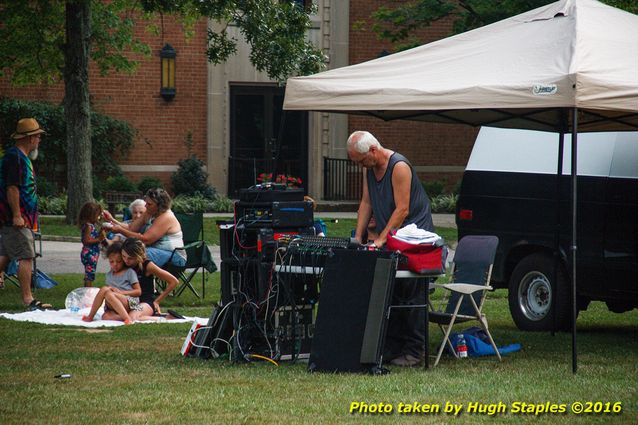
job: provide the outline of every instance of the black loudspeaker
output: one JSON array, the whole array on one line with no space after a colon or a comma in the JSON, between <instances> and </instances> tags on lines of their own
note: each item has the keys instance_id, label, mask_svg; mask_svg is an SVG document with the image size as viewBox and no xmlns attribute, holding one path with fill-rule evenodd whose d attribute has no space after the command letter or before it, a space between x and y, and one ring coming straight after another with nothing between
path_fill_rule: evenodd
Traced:
<instances>
[{"instance_id":1,"label":"black loudspeaker","mask_svg":"<svg viewBox=\"0 0 638 425\"><path fill-rule=\"evenodd\" d=\"M240 277L239 276L239 261L234 259L221 260L221 302L225 305L233 301L236 294Z\"/></svg>"},{"instance_id":2,"label":"black loudspeaker","mask_svg":"<svg viewBox=\"0 0 638 425\"><path fill-rule=\"evenodd\" d=\"M229 353L229 341L233 333L232 323L233 305L228 305L224 306L216 305L213 310L206 325L198 330L194 338L194 347L188 355L192 357L198 357L203 359L216 358L225 353Z\"/></svg>"},{"instance_id":3,"label":"black loudspeaker","mask_svg":"<svg viewBox=\"0 0 638 425\"><path fill-rule=\"evenodd\" d=\"M220 256L222 261L228 260L233 258L233 252L235 233L235 227L233 221L222 221L218 220L217 224L219 228L220 238Z\"/></svg>"},{"instance_id":4,"label":"black loudspeaker","mask_svg":"<svg viewBox=\"0 0 638 425\"><path fill-rule=\"evenodd\" d=\"M367 372L380 373L383 347L387 322L386 313L392 293L397 265L397 258L391 252L377 251L335 250L326 260L321 287L321 292L308 369L313 372Z\"/></svg>"}]
</instances>

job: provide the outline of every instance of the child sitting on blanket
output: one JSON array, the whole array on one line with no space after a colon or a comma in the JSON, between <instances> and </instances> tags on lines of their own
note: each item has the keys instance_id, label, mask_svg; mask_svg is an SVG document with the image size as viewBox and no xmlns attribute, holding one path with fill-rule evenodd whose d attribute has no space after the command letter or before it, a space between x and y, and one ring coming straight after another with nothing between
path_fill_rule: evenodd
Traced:
<instances>
[{"instance_id":1,"label":"child sitting on blanket","mask_svg":"<svg viewBox=\"0 0 638 425\"><path fill-rule=\"evenodd\" d=\"M137 277L141 286L140 305L140 309L131 312L130 316L132 320L136 321L141 320L158 320L161 313L159 303L172 292L177 285L178 279L169 272L164 270L151 261L147 259L145 246L139 239L133 238L127 238L122 245L122 257L125 264L137 273ZM166 287L162 293L156 298L154 294L154 277L166 282ZM166 319L182 318L184 317L170 310Z\"/></svg>"},{"instance_id":2,"label":"child sitting on blanket","mask_svg":"<svg viewBox=\"0 0 638 425\"><path fill-rule=\"evenodd\" d=\"M122 257L122 244L119 242L113 242L107 249L106 253L111 269L106 275L106 282L105 286L101 288L93 303L89 314L82 317L82 320L88 322L92 321L103 301L105 301L104 313L101 318L104 320L118 320L123 321L127 325L132 323L129 312L142 309L139 303L139 297L142 293L136 272L125 266Z\"/></svg>"}]
</instances>

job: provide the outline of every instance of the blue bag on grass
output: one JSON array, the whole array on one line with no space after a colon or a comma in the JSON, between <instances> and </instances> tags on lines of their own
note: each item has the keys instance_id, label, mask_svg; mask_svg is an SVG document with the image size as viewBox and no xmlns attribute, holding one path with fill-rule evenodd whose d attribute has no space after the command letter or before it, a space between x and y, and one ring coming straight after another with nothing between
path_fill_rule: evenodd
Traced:
<instances>
[{"instance_id":1,"label":"blue bag on grass","mask_svg":"<svg viewBox=\"0 0 638 425\"><path fill-rule=\"evenodd\" d=\"M59 284L57 282L43 272L37 269L33 276L33 280L35 288L42 289L50 289ZM8 265L6 271L5 271L8 276L17 276L18 268L18 260L12 260Z\"/></svg>"},{"instance_id":2,"label":"blue bag on grass","mask_svg":"<svg viewBox=\"0 0 638 425\"><path fill-rule=\"evenodd\" d=\"M34 284L36 288L41 289L50 289L59 284L57 282L43 272L36 269L35 280Z\"/></svg>"},{"instance_id":3,"label":"blue bag on grass","mask_svg":"<svg viewBox=\"0 0 638 425\"><path fill-rule=\"evenodd\" d=\"M473 357L478 357L491 355L495 355L495 351L489 342L487 335L480 327L473 327L465 330L460 333L453 333L449 336L455 351L458 343L458 336L463 333L468 350L468 356ZM517 343L498 348L499 352L501 355L519 351L521 348L521 344Z\"/></svg>"}]
</instances>

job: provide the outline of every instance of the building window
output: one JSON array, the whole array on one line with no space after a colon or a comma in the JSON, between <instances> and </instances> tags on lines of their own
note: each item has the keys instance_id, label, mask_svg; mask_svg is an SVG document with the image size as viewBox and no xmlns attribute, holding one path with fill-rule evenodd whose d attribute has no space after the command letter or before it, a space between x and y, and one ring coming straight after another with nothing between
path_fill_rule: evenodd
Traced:
<instances>
[{"instance_id":1,"label":"building window","mask_svg":"<svg viewBox=\"0 0 638 425\"><path fill-rule=\"evenodd\" d=\"M309 9L312 5L312 0L294 0L292 1L300 7L301 7L305 9Z\"/></svg>"}]
</instances>

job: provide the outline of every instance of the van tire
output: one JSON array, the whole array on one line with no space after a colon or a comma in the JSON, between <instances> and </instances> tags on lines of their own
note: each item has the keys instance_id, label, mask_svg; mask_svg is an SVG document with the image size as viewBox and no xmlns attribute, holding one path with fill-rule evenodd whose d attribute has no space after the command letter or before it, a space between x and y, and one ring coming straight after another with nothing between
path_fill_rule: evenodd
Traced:
<instances>
[{"instance_id":1,"label":"van tire","mask_svg":"<svg viewBox=\"0 0 638 425\"><path fill-rule=\"evenodd\" d=\"M552 281L554 266L552 256L540 253L536 253L523 258L515 267L510 278L508 299L510 311L515 323L520 330L531 331L551 331L554 324L552 313L555 307L556 318L555 322L556 330L569 330L571 323L571 296L568 281L562 266L558 266L556 283ZM555 302L556 306L550 305Z\"/></svg>"}]
</instances>

